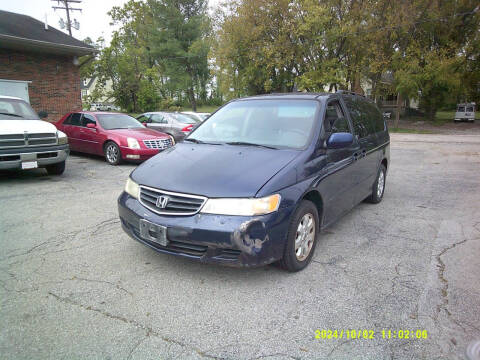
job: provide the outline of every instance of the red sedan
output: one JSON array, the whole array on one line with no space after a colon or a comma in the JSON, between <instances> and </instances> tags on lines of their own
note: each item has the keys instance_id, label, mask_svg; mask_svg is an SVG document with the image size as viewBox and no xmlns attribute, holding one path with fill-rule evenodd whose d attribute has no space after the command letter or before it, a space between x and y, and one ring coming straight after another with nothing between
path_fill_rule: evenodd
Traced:
<instances>
[{"instance_id":1,"label":"red sedan","mask_svg":"<svg viewBox=\"0 0 480 360\"><path fill-rule=\"evenodd\" d=\"M104 156L109 164L115 165L119 164L122 160L145 160L157 154L161 151L174 145L174 140L172 136L152 130L147 128L138 121L129 115L118 113L94 112L73 112L66 115L55 124L57 128L67 134L71 150L81 152L100 155Z\"/></svg>"}]
</instances>

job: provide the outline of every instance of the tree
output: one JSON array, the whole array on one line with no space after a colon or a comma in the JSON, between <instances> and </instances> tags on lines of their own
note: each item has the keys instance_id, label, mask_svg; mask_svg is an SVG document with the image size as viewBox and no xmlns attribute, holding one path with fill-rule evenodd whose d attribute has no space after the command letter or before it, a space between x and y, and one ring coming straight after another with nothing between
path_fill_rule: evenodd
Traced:
<instances>
[{"instance_id":1,"label":"tree","mask_svg":"<svg viewBox=\"0 0 480 360\"><path fill-rule=\"evenodd\" d=\"M187 92L192 109L196 111L197 102L196 94L206 98L206 84L210 76L208 64L208 55L210 48L208 38L210 31L210 25L207 13L207 4L205 0L149 0L148 5L152 13L152 41L150 42L151 54L161 69L162 74L171 89Z\"/></svg>"}]
</instances>

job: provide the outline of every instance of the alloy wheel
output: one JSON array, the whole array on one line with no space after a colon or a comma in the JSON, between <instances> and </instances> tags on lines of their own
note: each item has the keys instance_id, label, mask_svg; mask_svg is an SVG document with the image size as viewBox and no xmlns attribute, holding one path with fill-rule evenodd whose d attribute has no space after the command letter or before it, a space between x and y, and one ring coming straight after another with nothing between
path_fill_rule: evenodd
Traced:
<instances>
[{"instance_id":1,"label":"alloy wheel","mask_svg":"<svg viewBox=\"0 0 480 360\"><path fill-rule=\"evenodd\" d=\"M110 163L114 163L117 161L118 157L118 149L115 145L111 144L107 146L106 153L107 159Z\"/></svg>"},{"instance_id":2,"label":"alloy wheel","mask_svg":"<svg viewBox=\"0 0 480 360\"><path fill-rule=\"evenodd\" d=\"M316 229L314 216L310 213L306 213L302 218L299 223L297 228L295 240L295 254L298 261L304 261L309 255L314 243L315 237L315 229Z\"/></svg>"}]
</instances>

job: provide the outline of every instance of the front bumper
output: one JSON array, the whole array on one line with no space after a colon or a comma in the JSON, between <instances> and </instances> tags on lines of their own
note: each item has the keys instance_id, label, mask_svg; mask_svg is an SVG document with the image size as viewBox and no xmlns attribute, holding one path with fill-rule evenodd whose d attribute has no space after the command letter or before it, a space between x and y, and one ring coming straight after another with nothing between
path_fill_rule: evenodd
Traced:
<instances>
[{"instance_id":1,"label":"front bumper","mask_svg":"<svg viewBox=\"0 0 480 360\"><path fill-rule=\"evenodd\" d=\"M31 161L37 161L38 167L44 167L53 164L62 162L66 160L69 154L69 147L67 143L66 145L51 146L27 148L0 150L0 169L21 169L22 162Z\"/></svg>"},{"instance_id":2,"label":"front bumper","mask_svg":"<svg viewBox=\"0 0 480 360\"><path fill-rule=\"evenodd\" d=\"M148 159L152 157L165 150L167 149L153 149L145 148L137 149L133 149L126 147L122 146L121 149L122 159L127 160L138 160L143 161Z\"/></svg>"},{"instance_id":3,"label":"front bumper","mask_svg":"<svg viewBox=\"0 0 480 360\"><path fill-rule=\"evenodd\" d=\"M138 200L123 192L118 200L118 208L122 226L124 230L130 237L159 252L190 258L201 262L235 266L261 266L274 262L282 257L285 246L290 212L290 208L267 215L251 217L204 214L200 213L190 216L163 216L152 212L140 204ZM166 226L169 244L165 247L141 238L139 227L140 219L145 219L156 224Z\"/></svg>"}]
</instances>

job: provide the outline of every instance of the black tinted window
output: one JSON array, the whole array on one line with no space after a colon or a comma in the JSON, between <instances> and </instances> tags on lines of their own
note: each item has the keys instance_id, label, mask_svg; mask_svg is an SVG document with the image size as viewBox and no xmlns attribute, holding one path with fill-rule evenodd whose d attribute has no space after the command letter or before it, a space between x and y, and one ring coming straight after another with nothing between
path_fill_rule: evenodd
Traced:
<instances>
[{"instance_id":1,"label":"black tinted window","mask_svg":"<svg viewBox=\"0 0 480 360\"><path fill-rule=\"evenodd\" d=\"M63 124L66 125L70 125L71 123L71 119L73 114L71 114L64 120Z\"/></svg>"},{"instance_id":2,"label":"black tinted window","mask_svg":"<svg viewBox=\"0 0 480 360\"><path fill-rule=\"evenodd\" d=\"M351 117L355 133L359 138L363 138L375 133L376 132L384 130L383 118L380 112L375 105L363 99L350 97L346 97L345 101Z\"/></svg>"},{"instance_id":3,"label":"black tinted window","mask_svg":"<svg viewBox=\"0 0 480 360\"><path fill-rule=\"evenodd\" d=\"M76 126L81 126L81 113L75 113L71 115L70 120L70 124Z\"/></svg>"},{"instance_id":4,"label":"black tinted window","mask_svg":"<svg viewBox=\"0 0 480 360\"><path fill-rule=\"evenodd\" d=\"M345 97L345 102L351 118L354 131L358 138L363 138L368 136L368 130L365 123L365 119L364 115L357 102L351 97Z\"/></svg>"}]
</instances>

